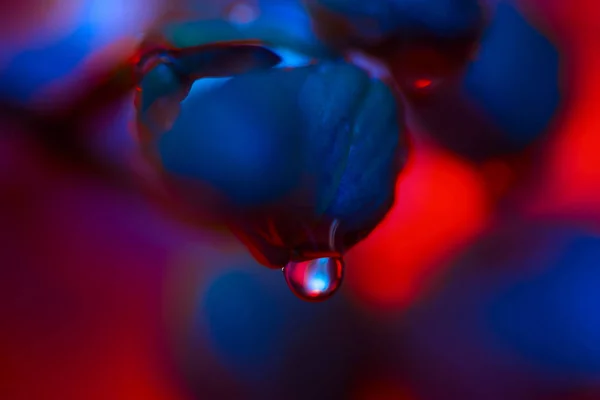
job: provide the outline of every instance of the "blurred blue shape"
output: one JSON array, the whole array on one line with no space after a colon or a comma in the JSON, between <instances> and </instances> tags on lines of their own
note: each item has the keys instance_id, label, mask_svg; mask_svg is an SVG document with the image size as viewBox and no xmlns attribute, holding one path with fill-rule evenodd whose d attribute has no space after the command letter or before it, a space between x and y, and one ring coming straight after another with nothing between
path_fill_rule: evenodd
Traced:
<instances>
[{"instance_id":1,"label":"blurred blue shape","mask_svg":"<svg viewBox=\"0 0 600 400\"><path fill-rule=\"evenodd\" d=\"M600 382L600 318L597 311L600 306L599 278L600 236L569 222L546 220L504 220L477 239L456 258L443 278L406 313L399 325L402 340L390 340L388 344L395 355L408 364L412 382L423 399L444 400L464 399L518 400L557 398L572 398L563 394L586 385L593 386Z\"/></svg>"},{"instance_id":2,"label":"blurred blue shape","mask_svg":"<svg viewBox=\"0 0 600 400\"><path fill-rule=\"evenodd\" d=\"M377 38L401 32L410 33L427 33L448 38L462 36L478 29L483 21L483 11L479 0L382 0L376 1L354 0L309 0L309 3L315 3L347 18L363 38Z\"/></svg>"},{"instance_id":3,"label":"blurred blue shape","mask_svg":"<svg viewBox=\"0 0 600 400\"><path fill-rule=\"evenodd\" d=\"M271 374L275 373L276 363L280 357L279 353L282 349L283 335L283 325L285 321L285 307L270 288L250 273L233 269L216 278L204 295L203 304L204 314L198 317L205 317L208 330L216 350L231 368L242 376L254 379L268 379Z\"/></svg>"},{"instance_id":4,"label":"blurred blue shape","mask_svg":"<svg viewBox=\"0 0 600 400\"><path fill-rule=\"evenodd\" d=\"M326 59L339 58L339 56L320 41L313 32L310 19L300 1L284 1L262 0L256 7L252 4L238 4L237 7L244 7L245 12L253 13L248 21L237 21L234 13L230 16L227 11L230 7L223 5L216 7L212 2L194 2L191 7L209 14L213 18L215 14L221 14L218 18L187 22L170 24L165 27L164 32L167 39L178 48L182 48L220 41L246 40L250 39L263 41L265 46L290 49L314 58ZM236 5L229 4L235 10Z\"/></svg>"},{"instance_id":5,"label":"blurred blue shape","mask_svg":"<svg viewBox=\"0 0 600 400\"><path fill-rule=\"evenodd\" d=\"M246 37L260 39L269 45L284 49L290 49L307 56L322 59L331 59L340 57L334 51L323 44L313 31L311 19L301 1L297 0L258 0L256 12L256 17L250 21L235 25Z\"/></svg>"},{"instance_id":6,"label":"blurred blue shape","mask_svg":"<svg viewBox=\"0 0 600 400\"><path fill-rule=\"evenodd\" d=\"M248 31L259 33L260 38L260 32L271 32L274 34L280 32L290 39L285 41L291 48L310 49L314 51L314 55L319 56L326 56L329 52L316 36L313 30L310 18L300 0L259 0L258 5L259 8L258 19L242 27Z\"/></svg>"},{"instance_id":7,"label":"blurred blue shape","mask_svg":"<svg viewBox=\"0 0 600 400\"><path fill-rule=\"evenodd\" d=\"M421 126L444 146L461 155L476 161L521 150L547 132L560 104L559 72L560 56L555 46L534 27L511 2L502 0L495 7L477 0L396 0L376 1L340 0L309 0L309 4L317 4L348 20L355 31L327 32L329 19L315 8L315 16L325 35L339 45L364 47L366 51L388 60L394 52L392 69L397 81L407 97ZM434 83L429 87L419 88L416 84L421 78ZM480 49L475 55L473 50L482 32ZM485 28L486 14L490 17L490 25ZM427 57L438 58L436 63Z\"/></svg>"},{"instance_id":8,"label":"blurred blue shape","mask_svg":"<svg viewBox=\"0 0 600 400\"><path fill-rule=\"evenodd\" d=\"M29 102L36 93L45 86L68 75L80 64L92 50L93 30L91 26L83 24L66 37L48 45L35 49L24 50L14 57L5 69L0 69L0 93L10 99L24 103Z\"/></svg>"},{"instance_id":9,"label":"blurred blue shape","mask_svg":"<svg viewBox=\"0 0 600 400\"><path fill-rule=\"evenodd\" d=\"M560 102L559 79L559 53L552 43L529 23L514 6L506 2L500 2L490 25L482 38L481 47L476 59L469 65L464 82L464 88L470 100L503 131L507 141L513 146L522 147L528 144L545 132L557 110Z\"/></svg>"},{"instance_id":10,"label":"blurred blue shape","mask_svg":"<svg viewBox=\"0 0 600 400\"><path fill-rule=\"evenodd\" d=\"M1 50L13 54L6 68L0 68L0 95L22 103L27 103L43 88L76 72L78 66L95 51L120 39L127 34L142 34L134 28L144 26L154 10L154 6L146 4L141 11L139 2L123 2L119 0L104 0L100 1L84 0L78 5L79 9L76 15L68 17L75 20L71 22L75 27L67 35L50 40L44 38L38 43L34 40L20 49L10 42L10 38L2 38L7 48ZM30 29L40 37L48 35L42 28L33 25ZM60 8L60 2L55 6ZM52 15L48 18L58 18Z\"/></svg>"},{"instance_id":11,"label":"blurred blue shape","mask_svg":"<svg viewBox=\"0 0 600 400\"><path fill-rule=\"evenodd\" d=\"M199 307L194 328L199 341L208 332L212 347L226 366L245 387L244 399L265 399L344 398L347 390L347 383L356 367L360 364L365 350L362 341L363 333L354 313L341 295L326 303L314 304L301 301L288 290L281 273L259 268L250 261L244 264L232 264L223 269L199 299ZM202 375L192 378L200 380L211 377Z\"/></svg>"},{"instance_id":12,"label":"blurred blue shape","mask_svg":"<svg viewBox=\"0 0 600 400\"><path fill-rule=\"evenodd\" d=\"M544 265L538 266L538 271L535 275L527 277L508 289L497 294L489 309L490 320L499 339L541 369L567 377L600 377L600 267L600 237L579 235L571 238L560 255ZM542 242L530 252L552 252L552 248L544 248L548 243ZM515 264L527 269L527 259L514 259Z\"/></svg>"}]
</instances>

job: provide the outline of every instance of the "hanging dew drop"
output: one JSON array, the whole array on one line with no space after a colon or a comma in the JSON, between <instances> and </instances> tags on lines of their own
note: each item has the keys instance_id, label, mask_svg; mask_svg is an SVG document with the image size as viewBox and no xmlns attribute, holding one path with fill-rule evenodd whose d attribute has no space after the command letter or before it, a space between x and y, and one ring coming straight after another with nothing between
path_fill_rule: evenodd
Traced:
<instances>
[{"instance_id":1,"label":"hanging dew drop","mask_svg":"<svg viewBox=\"0 0 600 400\"><path fill-rule=\"evenodd\" d=\"M326 300L334 294L340 286L343 278L344 263L342 257L324 257L307 261L291 262L286 265L283 269L283 273L287 283L292 292L298 297L303 300L315 302Z\"/></svg>"}]
</instances>

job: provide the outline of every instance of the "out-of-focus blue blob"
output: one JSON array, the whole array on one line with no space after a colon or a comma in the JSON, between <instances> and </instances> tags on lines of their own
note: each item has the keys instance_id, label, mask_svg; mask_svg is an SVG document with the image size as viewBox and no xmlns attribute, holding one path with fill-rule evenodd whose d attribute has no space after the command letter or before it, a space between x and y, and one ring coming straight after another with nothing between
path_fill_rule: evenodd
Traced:
<instances>
[{"instance_id":1,"label":"out-of-focus blue blob","mask_svg":"<svg viewBox=\"0 0 600 400\"><path fill-rule=\"evenodd\" d=\"M168 24L162 28L161 33L168 42L176 48L182 49L224 41L234 41L245 40L250 39L240 31L237 26L222 19L209 19L211 20L190 21Z\"/></svg>"},{"instance_id":2,"label":"out-of-focus blue blob","mask_svg":"<svg viewBox=\"0 0 600 400\"><path fill-rule=\"evenodd\" d=\"M383 0L375 1L353 0L305 0L309 4L315 4L346 18L363 38L376 39L400 32L417 33L427 33L448 38L460 36L473 32L479 28L483 19L483 10L479 0Z\"/></svg>"},{"instance_id":3,"label":"out-of-focus blue blob","mask_svg":"<svg viewBox=\"0 0 600 400\"><path fill-rule=\"evenodd\" d=\"M257 5L243 3L222 5L217 7L211 2L197 2L192 5L193 9L198 9L213 18L215 14L219 14L218 18L183 23L169 24L164 29L165 36L175 47L182 48L226 40L245 40L252 39L262 41L266 46L292 49L313 58L324 59L340 59L339 55L320 41L313 32L310 18L299 1L293 0L262 0ZM237 11L241 9L245 18L240 18Z\"/></svg>"},{"instance_id":4,"label":"out-of-focus blue blob","mask_svg":"<svg viewBox=\"0 0 600 400\"><path fill-rule=\"evenodd\" d=\"M357 317L343 296L338 296L325 303L315 304L300 301L282 284L280 275L258 267L248 259L245 264L229 265L219 273L199 299L199 307L196 312L193 337L200 341L207 336L210 341L209 345L219 359L244 387L244 398L251 399L330 399L347 398L348 382L364 360L364 356L367 351L363 345L365 336ZM215 379L208 371L189 371L192 380Z\"/></svg>"},{"instance_id":5,"label":"out-of-focus blue blob","mask_svg":"<svg viewBox=\"0 0 600 400\"><path fill-rule=\"evenodd\" d=\"M89 25L84 24L80 26L68 36L53 43L39 48L25 50L16 55L4 69L0 69L0 91L1 95L23 103L28 103L40 89L56 80L63 78L72 71L92 51L93 31Z\"/></svg>"},{"instance_id":6,"label":"out-of-focus blue blob","mask_svg":"<svg viewBox=\"0 0 600 400\"><path fill-rule=\"evenodd\" d=\"M259 0L258 5L258 16L255 20L240 26L247 34L262 38L268 41L271 38L277 44L304 52L310 55L321 59L333 57L336 55L322 43L316 36L312 28L311 20L302 4L300 0Z\"/></svg>"},{"instance_id":7,"label":"out-of-focus blue blob","mask_svg":"<svg viewBox=\"0 0 600 400\"><path fill-rule=\"evenodd\" d=\"M326 39L347 50L357 47L389 62L391 71L400 87L404 92L419 125L445 147L467 158L477 161L522 150L545 134L558 110L561 98L559 87L559 54L554 45L531 25L509 1L500 1L493 7L485 7L490 3L476 0L393 0L383 1L311 0L309 4L317 4L352 23L349 28L329 26L327 13L319 13L320 7L313 7L316 22ZM475 43L480 39L479 51L474 53Z\"/></svg>"},{"instance_id":8,"label":"out-of-focus blue blob","mask_svg":"<svg viewBox=\"0 0 600 400\"><path fill-rule=\"evenodd\" d=\"M490 25L482 38L481 48L476 59L469 65L464 82L464 88L469 99L504 132L505 139L511 146L520 148L528 144L545 132L557 110L560 102L559 79L559 54L554 45L538 31L509 3L503 2L498 5Z\"/></svg>"},{"instance_id":9,"label":"out-of-focus blue blob","mask_svg":"<svg viewBox=\"0 0 600 400\"><path fill-rule=\"evenodd\" d=\"M479 162L490 158L519 152L542 138L549 131L552 120L558 111L561 98L559 87L559 55L556 48L527 21L518 10L506 2L500 2L492 16L491 24L483 35L478 53L461 61L444 76L429 75L423 70L427 85L421 89L417 86L420 71L411 71L413 75L403 76L402 60L398 61L398 68L394 72L412 107L415 117L421 127L443 146L468 159Z\"/></svg>"},{"instance_id":10,"label":"out-of-focus blue blob","mask_svg":"<svg viewBox=\"0 0 600 400\"><path fill-rule=\"evenodd\" d=\"M270 288L250 273L240 270L232 270L216 278L204 295L202 313L198 316L206 318L206 325L215 350L232 369L243 377L260 380L269 379L275 372L276 364L280 357L284 338L283 331L286 309Z\"/></svg>"},{"instance_id":11,"label":"out-of-focus blue blob","mask_svg":"<svg viewBox=\"0 0 600 400\"><path fill-rule=\"evenodd\" d=\"M172 129L161 136L157 143L164 168L171 173L183 177L207 182L222 192L232 201L241 206L251 206L275 200L297 185L306 154L306 138L303 131L304 123L297 106L297 88L305 78L306 70L288 71L273 70L267 73L251 74L232 79L216 89L201 95L188 98L182 105L181 113Z\"/></svg>"},{"instance_id":12,"label":"out-of-focus blue blob","mask_svg":"<svg viewBox=\"0 0 600 400\"><path fill-rule=\"evenodd\" d=\"M489 308L490 321L499 339L530 362L543 370L564 377L593 377L600 379L600 281L600 237L579 235L571 238L559 256L553 259L538 272L526 277L513 286L497 295ZM514 259L516 266L528 267L524 260ZM540 247L530 250L542 252L550 250L544 248L545 243L540 243Z\"/></svg>"},{"instance_id":13,"label":"out-of-focus blue blob","mask_svg":"<svg viewBox=\"0 0 600 400\"><path fill-rule=\"evenodd\" d=\"M497 400L510 399L524 400L546 398L586 385L597 385L600 381L600 319L596 312L600 304L600 296L597 286L600 276L597 268L600 255L600 237L578 226L550 220L508 221L493 227L469 246L464 253L456 258L442 280L437 281L435 287L407 312L399 328L403 340L388 344L411 367L408 371L420 397L426 400L453 400L459 398L471 398ZM423 383L422 376L427 376L427 383Z\"/></svg>"},{"instance_id":14,"label":"out-of-focus blue blob","mask_svg":"<svg viewBox=\"0 0 600 400\"><path fill-rule=\"evenodd\" d=\"M22 48L11 42L11 38L2 38L3 45L0 50L1 58L11 60L4 68L0 68L0 95L22 103L28 103L45 86L65 78L70 74L78 73L77 68L85 59L97 50L126 36L139 35L155 10L155 5L146 3L142 6L140 1L125 2L118 0L84 0L77 2L79 9L75 15L70 15L74 29L66 35L47 40L47 36L56 32L45 32L43 27L30 27L32 32L37 32L37 36L31 43L21 44ZM48 18L56 18L56 15L49 15ZM39 37L44 38L37 43Z\"/></svg>"}]
</instances>

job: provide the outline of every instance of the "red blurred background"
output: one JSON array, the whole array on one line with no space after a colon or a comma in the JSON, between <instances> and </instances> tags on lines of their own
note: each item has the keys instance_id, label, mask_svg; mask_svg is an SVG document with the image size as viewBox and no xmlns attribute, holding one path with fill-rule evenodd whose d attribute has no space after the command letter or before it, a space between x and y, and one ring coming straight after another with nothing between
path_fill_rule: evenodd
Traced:
<instances>
[{"instance_id":1,"label":"red blurred background","mask_svg":"<svg viewBox=\"0 0 600 400\"><path fill-rule=\"evenodd\" d=\"M3 137L0 143L0 273L0 399L350 398L355 399L496 399L539 399L598 399L597 370L573 380L558 373L562 385L552 385L556 378L515 350L485 345L488 332L453 325L452 317L461 316L460 289L447 298L443 294L459 256L502 227L517 225L509 236L525 247L533 234L523 234L538 221L575 226L594 235L600 222L600 168L597 106L600 102L599 5L590 0L568 2L523 0L517 5L531 22L558 44L561 55L561 86L565 99L553 125L553 135L535 152L477 163L463 159L419 134L420 127L408 121L415 145L398 183L395 206L376 230L347 255L346 281L340 296L323 305L298 305L277 273L257 266L238 242L226 232L182 226L152 206L137 188L62 160L44 146L18 121L0 121ZM190 4L86 1L50 2L29 0L2 7L0 37L8 45L0 60L1 67L24 50L46 47L92 20L96 37L82 58L49 85L42 85L33 97L58 102L87 77L89 64L96 68L133 50L143 32L164 19L188 13ZM104 149L120 167L128 163L133 142L128 136L115 133ZM200 17L221 17L228 5L217 4L193 11ZM238 273L245 277L219 286L223 297L213 293L216 284ZM430 311L430 300L451 303L450 310ZM456 358L461 357L467 366L445 378ZM477 253L472 264L485 269L487 252ZM489 392L468 386L477 378L488 385ZM479 284L466 272L464 292ZM429 385L447 388L446 396L423 389ZM507 242L506 254L519 253L520 246ZM446 334L458 336L455 342L442 339ZM115 122L124 133L122 120Z\"/></svg>"}]
</instances>

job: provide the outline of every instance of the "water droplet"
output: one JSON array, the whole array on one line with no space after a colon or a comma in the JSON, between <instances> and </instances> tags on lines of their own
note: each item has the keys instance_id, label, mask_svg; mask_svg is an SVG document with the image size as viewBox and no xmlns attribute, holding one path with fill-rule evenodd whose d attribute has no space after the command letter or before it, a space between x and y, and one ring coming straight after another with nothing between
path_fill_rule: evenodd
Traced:
<instances>
[{"instance_id":1,"label":"water droplet","mask_svg":"<svg viewBox=\"0 0 600 400\"><path fill-rule=\"evenodd\" d=\"M307 261L291 262L286 265L283 269L284 276L288 285L294 294L300 298L307 301L322 301L331 297L340 286L342 281L344 264L342 257L324 257Z\"/></svg>"}]
</instances>

